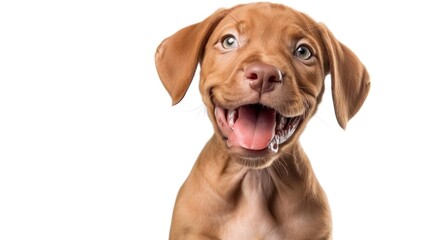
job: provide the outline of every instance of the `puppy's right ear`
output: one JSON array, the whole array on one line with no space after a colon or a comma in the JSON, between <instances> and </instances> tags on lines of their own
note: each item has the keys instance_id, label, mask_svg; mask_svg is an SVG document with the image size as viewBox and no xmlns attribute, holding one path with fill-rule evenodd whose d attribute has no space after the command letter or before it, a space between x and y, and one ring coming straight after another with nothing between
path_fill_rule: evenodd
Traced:
<instances>
[{"instance_id":1,"label":"puppy's right ear","mask_svg":"<svg viewBox=\"0 0 429 240\"><path fill-rule=\"evenodd\" d=\"M190 85L196 70L199 61L203 52L206 43L210 35L219 22L225 17L229 10L219 10L201 22L187 27L180 30L162 42L157 49L155 56L155 61L159 77L172 99L173 106L181 101Z\"/></svg>"}]
</instances>

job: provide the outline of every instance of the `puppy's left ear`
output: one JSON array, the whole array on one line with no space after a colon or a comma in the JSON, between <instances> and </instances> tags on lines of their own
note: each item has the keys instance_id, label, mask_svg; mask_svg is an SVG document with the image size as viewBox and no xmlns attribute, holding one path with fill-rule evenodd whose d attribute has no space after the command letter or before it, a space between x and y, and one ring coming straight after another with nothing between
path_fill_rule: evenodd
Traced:
<instances>
[{"instance_id":1,"label":"puppy's left ear","mask_svg":"<svg viewBox=\"0 0 429 240\"><path fill-rule=\"evenodd\" d=\"M365 67L351 50L337 40L325 25L321 24L318 26L327 52L332 83L332 93L335 111L337 120L340 126L345 129L348 121L358 112L365 100L368 94L370 87L370 77Z\"/></svg>"},{"instance_id":2,"label":"puppy's left ear","mask_svg":"<svg viewBox=\"0 0 429 240\"><path fill-rule=\"evenodd\" d=\"M222 9L215 12L211 15L201 22L191 25L180 30L162 42L157 49L155 56L155 60L158 74L164 86L170 95L171 95L173 106L181 101L190 85L196 70L199 61L203 52L204 47L210 35L219 22L224 18L229 11Z\"/></svg>"}]
</instances>

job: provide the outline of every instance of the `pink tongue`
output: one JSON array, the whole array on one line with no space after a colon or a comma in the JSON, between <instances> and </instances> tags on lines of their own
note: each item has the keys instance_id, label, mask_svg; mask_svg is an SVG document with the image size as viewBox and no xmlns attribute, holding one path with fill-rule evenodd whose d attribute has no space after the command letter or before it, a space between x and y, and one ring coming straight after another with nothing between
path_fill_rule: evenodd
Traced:
<instances>
[{"instance_id":1,"label":"pink tongue","mask_svg":"<svg viewBox=\"0 0 429 240\"><path fill-rule=\"evenodd\" d=\"M238 118L235 122L233 130L237 140L240 146L252 150L260 150L266 148L269 144L273 138L275 134L276 118L276 113L273 109L263 108L257 108L248 105L238 108Z\"/></svg>"}]
</instances>

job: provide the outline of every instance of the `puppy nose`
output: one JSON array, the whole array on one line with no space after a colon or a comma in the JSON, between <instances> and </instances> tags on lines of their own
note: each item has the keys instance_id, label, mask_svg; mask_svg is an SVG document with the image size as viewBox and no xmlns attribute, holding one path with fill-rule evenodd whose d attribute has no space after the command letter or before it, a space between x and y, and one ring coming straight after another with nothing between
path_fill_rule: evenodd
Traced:
<instances>
[{"instance_id":1,"label":"puppy nose","mask_svg":"<svg viewBox=\"0 0 429 240\"><path fill-rule=\"evenodd\" d=\"M245 76L245 79L249 81L249 84L252 89L259 92L262 94L274 90L276 86L283 81L281 72L279 69L272 65L261 63L253 63L247 67L244 72Z\"/></svg>"}]
</instances>

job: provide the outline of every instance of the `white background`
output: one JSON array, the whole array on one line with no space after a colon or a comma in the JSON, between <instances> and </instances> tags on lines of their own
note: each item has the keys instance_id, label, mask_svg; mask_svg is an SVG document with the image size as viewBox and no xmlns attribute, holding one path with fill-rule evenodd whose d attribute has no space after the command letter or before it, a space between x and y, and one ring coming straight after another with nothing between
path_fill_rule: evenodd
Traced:
<instances>
[{"instance_id":1,"label":"white background","mask_svg":"<svg viewBox=\"0 0 429 240\"><path fill-rule=\"evenodd\" d=\"M220 7L230 7L243 1L154 1L149 4L145 1L16 1L0 2L0 239L167 239L172 210L177 191L189 172L199 152L213 131L194 83L180 105L171 108L171 101L158 78L154 65L154 53L160 42L181 28L200 21ZM353 50L367 67L371 75L372 87L364 106L344 131L336 123L330 94L327 90L319 111L301 137L303 146L310 158L317 176L328 195L333 213L335 239L429 239L428 152L428 91L429 47L427 6L421 1L327 1L284 0L283 3L304 12L327 25L338 39Z\"/></svg>"}]
</instances>

